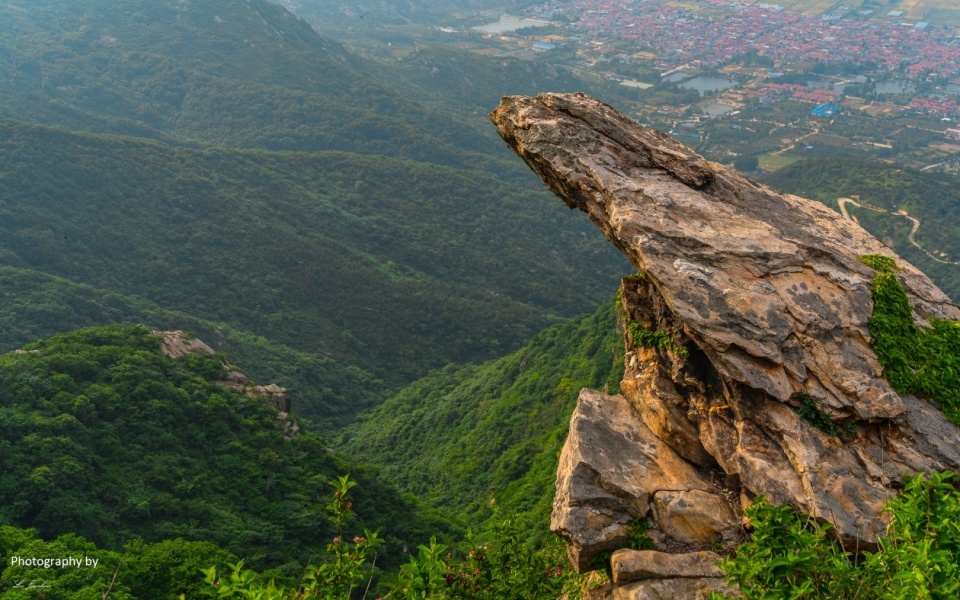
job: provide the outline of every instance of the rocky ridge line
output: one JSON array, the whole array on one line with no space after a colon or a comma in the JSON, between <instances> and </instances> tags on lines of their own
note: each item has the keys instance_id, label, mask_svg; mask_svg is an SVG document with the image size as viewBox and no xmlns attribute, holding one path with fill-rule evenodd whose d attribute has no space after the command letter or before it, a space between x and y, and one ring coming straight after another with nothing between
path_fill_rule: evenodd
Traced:
<instances>
[{"instance_id":1,"label":"rocky ridge line","mask_svg":"<svg viewBox=\"0 0 960 600\"><path fill-rule=\"evenodd\" d=\"M709 549L731 550L744 534L739 515L760 493L833 525L840 541L852 550L874 548L888 520L881 509L909 473L960 468L960 430L928 403L892 390L870 345L871 287L874 271L859 260L868 254L892 257L921 327L929 317L960 319L960 311L928 278L858 226L819 203L774 191L702 158L664 134L642 126L584 94L542 94L534 98L506 97L490 116L504 140L570 208L582 209L641 274L623 281L620 306L628 334L622 398L584 390L571 421L570 434L561 457L552 527L566 539L572 564L580 571L594 569L603 553L624 546L632 534L630 521L645 517L656 552L688 554ZM617 598L701 598L721 583L716 577L697 577L685 593L668 594L662 577L620 584L616 572L610 593ZM812 402L846 431L842 438L822 432L796 414L803 403ZM643 555L656 564L666 559Z\"/></svg>"},{"instance_id":2,"label":"rocky ridge line","mask_svg":"<svg viewBox=\"0 0 960 600\"><path fill-rule=\"evenodd\" d=\"M286 389L275 384L257 385L242 372L226 362L221 361L227 370L225 379L213 382L218 386L242 392L248 397L258 399L277 411L277 418L281 421L285 436L292 437L298 433L299 426L289 413L291 401ZM160 338L162 354L175 359L191 354L198 354L216 355L216 351L202 341L179 330L172 331L152 331L151 333Z\"/></svg>"}]
</instances>

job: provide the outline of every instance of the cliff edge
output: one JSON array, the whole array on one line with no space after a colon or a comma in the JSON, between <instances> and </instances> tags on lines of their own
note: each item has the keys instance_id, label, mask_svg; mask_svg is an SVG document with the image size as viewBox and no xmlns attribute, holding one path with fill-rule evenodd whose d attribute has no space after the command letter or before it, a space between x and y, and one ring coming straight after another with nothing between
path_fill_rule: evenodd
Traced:
<instances>
[{"instance_id":1,"label":"cliff edge","mask_svg":"<svg viewBox=\"0 0 960 600\"><path fill-rule=\"evenodd\" d=\"M960 311L927 277L857 225L819 203L772 190L699 156L664 134L642 126L584 94L542 94L534 98L507 96L490 116L505 141L570 208L582 209L640 273L623 280L620 305L628 343L622 397L584 390L571 422L570 435L562 454L552 528L566 539L572 564L581 572L603 566L608 552L624 546L635 532L637 519L647 520L653 551L618 551L612 558L616 598L696 598L723 587L711 563L743 539L742 511L758 494L832 524L839 540L849 549L873 549L887 522L883 504L902 486L905 474L942 469L960 470L960 430L928 401L897 393L883 377L867 324L873 312L872 284L876 271L860 260L867 255L889 256L921 327L931 318L960 320ZM665 554L685 556L678 567L661 572L651 566L671 564ZM815 427L818 418L833 427Z\"/></svg>"}]
</instances>

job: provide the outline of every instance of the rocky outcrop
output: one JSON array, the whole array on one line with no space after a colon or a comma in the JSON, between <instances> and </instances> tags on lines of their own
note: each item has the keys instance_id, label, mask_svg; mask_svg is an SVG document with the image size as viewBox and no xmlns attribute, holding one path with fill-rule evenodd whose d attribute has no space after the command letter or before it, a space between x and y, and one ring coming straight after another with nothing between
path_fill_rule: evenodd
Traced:
<instances>
[{"instance_id":1,"label":"rocky outcrop","mask_svg":"<svg viewBox=\"0 0 960 600\"><path fill-rule=\"evenodd\" d=\"M534 98L506 97L491 116L504 140L569 207L585 211L608 239L628 257L641 274L623 280L620 305L627 334L626 372L621 397L582 393L561 462L552 526L566 538L572 561L580 569L591 568L591 559L621 542L632 519L646 518L658 550L679 554L735 545L740 511L759 493L832 524L839 539L853 549L873 548L888 519L881 509L907 473L960 468L960 431L924 400L897 394L885 380L870 343L872 269L859 260L863 255L880 254L894 259L919 324L932 317L959 319L960 311L928 278L858 226L821 204L772 190L700 157L662 133L641 126L602 103L581 94L543 94ZM796 409L809 401L840 426L843 436L824 433L799 416Z\"/></svg>"},{"instance_id":2,"label":"rocky outcrop","mask_svg":"<svg viewBox=\"0 0 960 600\"><path fill-rule=\"evenodd\" d=\"M257 385L244 374L231 365L224 363L227 370L226 379L213 382L222 387L242 392L249 397L259 399L276 410L285 434L289 437L295 435L299 430L299 426L290 415L290 398L286 389L275 384ZM161 339L161 352L174 359L191 354L198 354L216 355L215 350L200 340L179 330L173 331L151 331Z\"/></svg>"},{"instance_id":3,"label":"rocky outcrop","mask_svg":"<svg viewBox=\"0 0 960 600\"><path fill-rule=\"evenodd\" d=\"M161 350L164 355L173 358L179 358L186 355L198 353L201 354L214 355L215 351L209 346L200 340L180 330L172 331L152 331L151 333L159 337L161 341Z\"/></svg>"},{"instance_id":4,"label":"rocky outcrop","mask_svg":"<svg viewBox=\"0 0 960 600\"><path fill-rule=\"evenodd\" d=\"M634 520L652 514L659 516L654 522L665 527L647 532L660 549L708 546L717 541L740 540L742 528L734 506L710 480L709 474L703 474L651 431L626 398L583 389L570 424L570 433L561 454L551 528L567 540L570 560L580 573L604 566L595 562L604 552L624 547L636 533Z\"/></svg>"}]
</instances>

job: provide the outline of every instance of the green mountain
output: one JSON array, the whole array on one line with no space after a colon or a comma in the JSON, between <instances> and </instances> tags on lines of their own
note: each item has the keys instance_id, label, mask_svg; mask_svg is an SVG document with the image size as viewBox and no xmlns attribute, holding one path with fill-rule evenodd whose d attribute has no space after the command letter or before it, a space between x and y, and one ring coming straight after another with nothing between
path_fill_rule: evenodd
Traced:
<instances>
[{"instance_id":1,"label":"green mountain","mask_svg":"<svg viewBox=\"0 0 960 600\"><path fill-rule=\"evenodd\" d=\"M447 24L451 17L467 11L487 10L514 11L527 5L534 4L534 0L356 0L352 1L338 0L277 0L280 4L318 26L350 28L362 30L370 24L377 25Z\"/></svg>"},{"instance_id":2,"label":"green mountain","mask_svg":"<svg viewBox=\"0 0 960 600\"><path fill-rule=\"evenodd\" d=\"M507 157L491 129L482 121L461 119L456 108L381 79L388 70L350 54L335 41L317 34L306 22L267 0L214 0L162 3L134 0L120 7L106 0L64 3L56 0L14 1L0 5L0 116L56 125L73 129L147 137L190 144L208 144L288 150L340 150L391 155L458 166L489 164L493 156ZM515 174L523 171L505 159L496 168Z\"/></svg>"},{"instance_id":3,"label":"green mountain","mask_svg":"<svg viewBox=\"0 0 960 600\"><path fill-rule=\"evenodd\" d=\"M0 123L0 156L17 157L0 166L0 264L42 272L150 302L165 309L224 324L313 355L326 356L375 374L393 387L446 362L483 360L517 347L545 325L599 301L597 289L608 289L618 259L585 235L587 226L577 215L552 212L542 195L473 172L395 159L340 153L293 154L222 149L197 150L134 139L88 135L8 121ZM319 416L311 398L298 396L298 406L309 416ZM364 407L366 391L355 389L354 411Z\"/></svg>"},{"instance_id":4,"label":"green mountain","mask_svg":"<svg viewBox=\"0 0 960 600\"><path fill-rule=\"evenodd\" d=\"M273 382L291 391L294 411L299 415L310 413L312 430L319 432L332 431L340 424L350 421L358 408L381 398L388 390L382 380L360 367L347 365L323 355L299 351L221 322L205 320L185 313L163 308L152 302L31 270L0 266L0 338L3 342L3 351L19 348L27 343L65 331L106 324L147 324L161 330L183 329L194 333L238 364L244 365L245 372L255 380ZM357 398L356 390L364 390L363 398Z\"/></svg>"},{"instance_id":5,"label":"green mountain","mask_svg":"<svg viewBox=\"0 0 960 600\"><path fill-rule=\"evenodd\" d=\"M960 196L957 177L949 174L923 172L895 165L854 160L812 159L797 162L761 178L763 182L791 193L819 200L839 211L838 197L858 198L861 207L847 202L846 209L861 225L925 273L956 302L960 300ZM918 221L911 243L910 236L915 222L910 217Z\"/></svg>"},{"instance_id":6,"label":"green mountain","mask_svg":"<svg viewBox=\"0 0 960 600\"><path fill-rule=\"evenodd\" d=\"M341 447L347 454L380 466L384 477L402 489L466 522L477 523L488 516L491 499L509 512L516 512L533 532L545 532L553 497L558 456L566 436L568 422L581 388L618 390L623 374L623 340L618 331L613 303L607 303L596 312L545 329L521 349L502 358L479 365L452 365L432 372L360 418L357 425L344 434Z\"/></svg>"},{"instance_id":7,"label":"green mountain","mask_svg":"<svg viewBox=\"0 0 960 600\"><path fill-rule=\"evenodd\" d=\"M591 235L580 215L557 215L538 180L506 155L477 103L462 112L437 90L495 101L495 93L478 94L476 85L454 89L451 68L434 78L435 60L426 54L398 71L358 58L282 8L261 0L158 3L136 0L119 8L105 0L69 4L43 0L0 5L0 114L17 119L0 120L0 264L53 276L250 336L307 356L309 365L330 360L343 366L332 385L303 374L285 382L297 396L297 410L327 428L341 425L382 395L445 363L484 360L513 350L545 325L594 307L622 268L622 258ZM56 310L24 310L16 332L0 341L0 350L18 347L28 330L47 334L73 327L69 314L58 324ZM480 88L491 87L499 74L485 63ZM72 133L43 124L108 135Z\"/></svg>"},{"instance_id":8,"label":"green mountain","mask_svg":"<svg viewBox=\"0 0 960 600\"><path fill-rule=\"evenodd\" d=\"M141 326L87 328L31 344L0 359L0 524L35 528L45 540L66 533L79 534L102 548L115 550L137 538L149 543L178 538L209 541L261 567L280 567L294 575L336 533L322 508L332 492L328 482L344 472L360 481L354 507L364 526L390 533L386 561L398 561L400 546L425 538L426 524L409 504L369 473L330 451L321 439L307 432L294 433L265 400L218 384L227 374L221 358L197 352L174 360L161 353L160 338Z\"/></svg>"}]
</instances>

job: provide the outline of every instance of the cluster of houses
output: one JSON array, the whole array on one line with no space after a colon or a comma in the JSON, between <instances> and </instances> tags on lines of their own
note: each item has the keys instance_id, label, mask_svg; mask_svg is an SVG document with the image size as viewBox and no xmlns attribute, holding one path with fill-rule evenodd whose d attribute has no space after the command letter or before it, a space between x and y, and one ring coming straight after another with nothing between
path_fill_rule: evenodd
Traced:
<instances>
[{"instance_id":1,"label":"cluster of houses","mask_svg":"<svg viewBox=\"0 0 960 600\"><path fill-rule=\"evenodd\" d=\"M904 108L904 112L910 112L950 118L960 118L960 105L955 100L949 99L923 98L916 97L912 99Z\"/></svg>"},{"instance_id":2,"label":"cluster of houses","mask_svg":"<svg viewBox=\"0 0 960 600\"><path fill-rule=\"evenodd\" d=\"M954 30L925 23L908 23L861 20L830 19L787 11L773 4L748 4L718 0L703 0L698 7L685 8L653 2L627 3L617 0L550 0L526 10L528 14L555 19L563 17L571 29L596 40L629 41L654 53L659 64L665 70L695 61L703 67L714 68L751 52L785 62L805 62L874 64L878 71L907 71L915 75L949 78L960 77L960 46Z\"/></svg>"}]
</instances>

